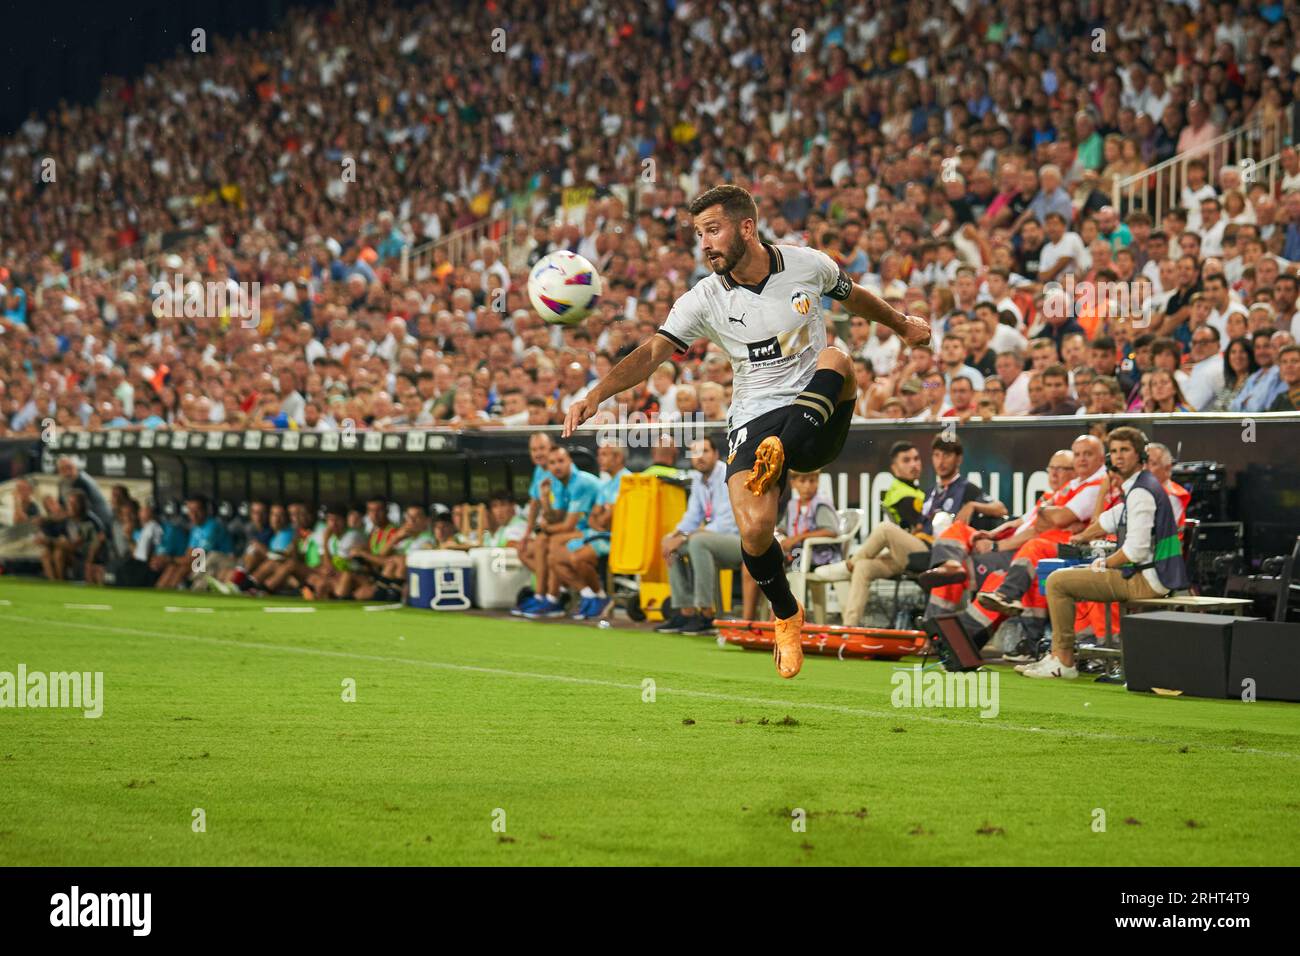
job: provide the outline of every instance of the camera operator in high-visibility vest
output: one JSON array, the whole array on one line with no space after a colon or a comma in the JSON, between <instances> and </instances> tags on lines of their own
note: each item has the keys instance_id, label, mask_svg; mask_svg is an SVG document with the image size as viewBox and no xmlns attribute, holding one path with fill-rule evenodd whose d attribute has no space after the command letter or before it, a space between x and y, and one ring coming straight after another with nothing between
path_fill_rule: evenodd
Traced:
<instances>
[{"instance_id":1,"label":"camera operator in high-visibility vest","mask_svg":"<svg viewBox=\"0 0 1300 956\"><path fill-rule=\"evenodd\" d=\"M1136 428L1122 427L1111 431L1107 439L1107 468L1120 484L1122 498L1069 541L1077 546L1115 533L1118 546L1107 556L1096 558L1090 566L1057 570L1047 578L1047 598L1053 631L1053 651L1039 662L1018 668L1027 676L1038 678L1076 678L1074 659L1076 603L1081 600L1122 602L1162 596L1189 585L1176 519L1169 496L1157 477L1147 470L1147 436Z\"/></svg>"}]
</instances>

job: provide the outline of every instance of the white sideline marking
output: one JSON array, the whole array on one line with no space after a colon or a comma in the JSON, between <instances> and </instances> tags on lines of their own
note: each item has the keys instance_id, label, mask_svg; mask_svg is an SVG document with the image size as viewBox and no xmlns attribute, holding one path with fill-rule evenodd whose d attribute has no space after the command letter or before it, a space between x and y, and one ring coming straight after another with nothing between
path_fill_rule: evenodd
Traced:
<instances>
[{"instance_id":1,"label":"white sideline marking","mask_svg":"<svg viewBox=\"0 0 1300 956\"><path fill-rule=\"evenodd\" d=\"M0 606L12 606L12 602L9 600L0 600Z\"/></svg>"},{"instance_id":2,"label":"white sideline marking","mask_svg":"<svg viewBox=\"0 0 1300 956\"><path fill-rule=\"evenodd\" d=\"M283 607L266 607L262 609L265 613L315 613L317 608L311 607L300 607L287 606Z\"/></svg>"},{"instance_id":3,"label":"white sideline marking","mask_svg":"<svg viewBox=\"0 0 1300 956\"><path fill-rule=\"evenodd\" d=\"M36 624L145 637L153 637L208 645L417 666L435 669L522 679L539 680L640 692L642 684L537 672L515 671L491 667L395 657L252 641L243 641L107 625L99 625L42 619L4 613L0 619ZM903 709L879 711L811 701L795 701L661 686L657 691L696 698L777 708L803 708L854 716L895 720L912 720L951 728L955 726L997 729L1006 731L1127 743L1141 743L1168 746L1181 745L1184 741L1052 728L1030 727L998 721L970 721L916 714ZM1208 751L1300 760L1300 753L1199 743L1192 746Z\"/></svg>"},{"instance_id":4,"label":"white sideline marking","mask_svg":"<svg viewBox=\"0 0 1300 956\"><path fill-rule=\"evenodd\" d=\"M400 609L405 606L400 603L392 603L394 604L376 605L366 605L361 608L366 612L376 612Z\"/></svg>"},{"instance_id":5,"label":"white sideline marking","mask_svg":"<svg viewBox=\"0 0 1300 956\"><path fill-rule=\"evenodd\" d=\"M85 610L108 611L112 611L112 606L105 604L87 604L65 603L63 608L74 610Z\"/></svg>"},{"instance_id":6,"label":"white sideline marking","mask_svg":"<svg viewBox=\"0 0 1300 956\"><path fill-rule=\"evenodd\" d=\"M208 614L215 613L215 609L208 607L169 606L168 606L164 606L164 612L169 613L204 613Z\"/></svg>"}]
</instances>

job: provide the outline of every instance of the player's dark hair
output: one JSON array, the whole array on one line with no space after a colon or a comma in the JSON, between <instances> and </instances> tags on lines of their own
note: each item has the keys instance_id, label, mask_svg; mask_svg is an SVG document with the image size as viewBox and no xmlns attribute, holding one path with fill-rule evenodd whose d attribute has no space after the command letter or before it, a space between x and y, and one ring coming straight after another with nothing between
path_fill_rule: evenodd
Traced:
<instances>
[{"instance_id":1,"label":"player's dark hair","mask_svg":"<svg viewBox=\"0 0 1300 956\"><path fill-rule=\"evenodd\" d=\"M938 451L954 453L961 457L964 453L964 449L960 439L954 437L950 439L939 435L934 441L932 445L932 451Z\"/></svg>"},{"instance_id":2,"label":"player's dark hair","mask_svg":"<svg viewBox=\"0 0 1300 956\"><path fill-rule=\"evenodd\" d=\"M893 443L890 449L890 463L893 464L901 454L915 449L915 445L909 441L901 440Z\"/></svg>"},{"instance_id":3,"label":"player's dark hair","mask_svg":"<svg viewBox=\"0 0 1300 956\"><path fill-rule=\"evenodd\" d=\"M741 187L731 184L720 184L706 191L689 204L688 211L696 217L706 210L719 204L727 218L737 222L747 218L757 221L758 215L757 207L751 194Z\"/></svg>"}]
</instances>

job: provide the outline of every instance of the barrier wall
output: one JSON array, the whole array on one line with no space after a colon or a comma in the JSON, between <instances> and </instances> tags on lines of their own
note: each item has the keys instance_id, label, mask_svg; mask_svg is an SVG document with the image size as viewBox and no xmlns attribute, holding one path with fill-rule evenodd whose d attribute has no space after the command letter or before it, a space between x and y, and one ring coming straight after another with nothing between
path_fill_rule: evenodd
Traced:
<instances>
[{"instance_id":1,"label":"barrier wall","mask_svg":"<svg viewBox=\"0 0 1300 956\"><path fill-rule=\"evenodd\" d=\"M56 454L73 454L89 473L110 481L116 476L152 479L157 500L167 505L195 491L233 507L255 498L324 504L354 502L376 494L400 503L480 501L502 487L524 500L533 471L526 447L533 430L494 429L463 433L445 431L361 432L349 440L339 433L110 431L66 432L50 442L0 440L0 467L7 478L35 469L53 471ZM1108 420L1136 425L1171 448L1180 461L1211 460L1225 465L1228 515L1247 524L1247 548L1269 554L1287 550L1300 528L1300 419L1293 415L1184 415L1169 417L1132 415ZM974 422L955 428L965 447L964 469L1018 514L1047 486L1045 465L1052 451L1066 447L1096 419L1080 417ZM928 449L941 424L885 423L855 424L840 458L828 470L824 480L838 507L858 507L869 501L867 527L879 519L878 493L888 482L888 451L894 442L907 439L922 448L927 468L922 482L932 480ZM615 438L628 447L628 465L635 470L648 464L651 429L601 429L601 439ZM593 471L597 431L584 430L568 442L580 466ZM539 429L560 438L560 428ZM720 427L712 434L726 447Z\"/></svg>"}]
</instances>

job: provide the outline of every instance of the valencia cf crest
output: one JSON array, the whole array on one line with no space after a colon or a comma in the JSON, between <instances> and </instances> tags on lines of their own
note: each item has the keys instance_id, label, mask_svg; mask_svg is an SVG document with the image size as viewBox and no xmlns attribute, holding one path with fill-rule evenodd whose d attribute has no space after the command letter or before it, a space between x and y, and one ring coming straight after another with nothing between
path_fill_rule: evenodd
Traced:
<instances>
[{"instance_id":1,"label":"valencia cf crest","mask_svg":"<svg viewBox=\"0 0 1300 956\"><path fill-rule=\"evenodd\" d=\"M798 314L802 316L806 316L811 312L812 306L812 301L809 295L803 291L796 291L791 298L791 308Z\"/></svg>"}]
</instances>

